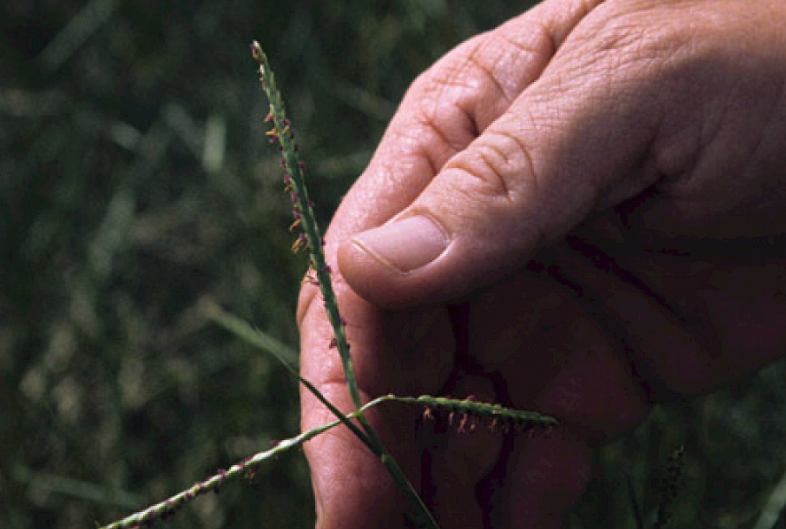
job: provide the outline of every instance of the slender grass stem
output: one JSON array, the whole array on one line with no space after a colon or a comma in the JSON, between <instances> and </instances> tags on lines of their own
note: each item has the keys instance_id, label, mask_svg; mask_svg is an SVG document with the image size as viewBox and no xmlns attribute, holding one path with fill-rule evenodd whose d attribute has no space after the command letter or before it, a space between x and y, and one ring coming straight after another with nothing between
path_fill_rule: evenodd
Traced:
<instances>
[{"instance_id":1,"label":"slender grass stem","mask_svg":"<svg viewBox=\"0 0 786 529\"><path fill-rule=\"evenodd\" d=\"M214 321L225 329L252 345L257 347L270 354L280 362L290 374L296 378L355 435L376 455L380 455L377 447L372 444L364 433L345 415L337 408L310 382L303 378L299 374L281 354L289 349L282 350L277 341L269 337L243 320L225 311L215 304L211 303L204 306L204 315Z\"/></svg>"},{"instance_id":2,"label":"slender grass stem","mask_svg":"<svg viewBox=\"0 0 786 529\"><path fill-rule=\"evenodd\" d=\"M230 481L246 476L252 476L255 469L263 462L273 457L298 446L311 439L343 423L340 419L309 430L289 439L279 441L274 448L256 454L232 466L228 469L220 471L214 475L167 499L122 519L101 527L98 529L135 529L158 520L163 520L174 514L189 502L208 492L217 492L221 486ZM355 418L364 411L385 401L385 399L377 399L370 402L357 411L349 414L343 418L349 420Z\"/></svg>"},{"instance_id":3,"label":"slender grass stem","mask_svg":"<svg viewBox=\"0 0 786 529\"><path fill-rule=\"evenodd\" d=\"M297 352L274 337L251 325L242 319L228 312L212 300L201 300L198 309L201 315L217 324L238 338L255 347L272 355L284 365L294 371L290 366L297 363L300 357Z\"/></svg>"},{"instance_id":4,"label":"slender grass stem","mask_svg":"<svg viewBox=\"0 0 786 529\"><path fill-rule=\"evenodd\" d=\"M313 270L323 298L327 317L333 329L335 345L339 353L349 394L354 405L358 420L373 449L407 498L423 520L423 524L430 529L440 529L414 489L362 413L362 401L355 374L344 324L332 284L329 267L326 263L322 237L313 210L304 178L304 164L300 161L290 122L287 118L283 101L265 53L256 41L251 45L253 55L259 66L259 78L270 104L268 119L272 121L273 129L269 134L278 145L282 155L282 165L286 172L285 180L291 192L295 218L295 225L300 224L303 230L303 238L298 238L292 249L307 245L310 255L310 265Z\"/></svg>"}]
</instances>

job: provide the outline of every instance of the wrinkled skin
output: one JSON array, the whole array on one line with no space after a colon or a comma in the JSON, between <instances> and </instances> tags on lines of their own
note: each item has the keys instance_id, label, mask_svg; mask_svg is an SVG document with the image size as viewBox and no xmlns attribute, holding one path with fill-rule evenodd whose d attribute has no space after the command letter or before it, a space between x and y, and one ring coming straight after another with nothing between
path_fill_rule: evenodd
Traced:
<instances>
[{"instance_id":1,"label":"wrinkled skin","mask_svg":"<svg viewBox=\"0 0 786 529\"><path fill-rule=\"evenodd\" d=\"M412 84L370 164L346 196L327 233L326 244L364 398L386 393L471 395L553 415L562 423L555 431L530 436L480 427L470 436L439 422L419 421L419 411L392 405L373 411L370 418L444 528L558 528L588 482L592 448L637 426L655 402L704 393L778 358L786 343L786 181L786 5L780 0L548 0L527 13L454 49ZM306 444L318 505L320 529L404 528L408 508L379 462L342 427ZM302 339L302 373L345 411L351 408L319 294L313 285L303 286L298 313ZM303 393L303 429L330 421L331 415L309 393Z\"/></svg>"}]
</instances>

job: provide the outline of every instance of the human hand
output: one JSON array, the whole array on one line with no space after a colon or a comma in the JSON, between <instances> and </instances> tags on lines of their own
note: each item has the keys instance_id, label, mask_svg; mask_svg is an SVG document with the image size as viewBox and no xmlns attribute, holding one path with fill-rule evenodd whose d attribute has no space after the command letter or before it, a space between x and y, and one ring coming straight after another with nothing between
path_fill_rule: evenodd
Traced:
<instances>
[{"instance_id":1,"label":"human hand","mask_svg":"<svg viewBox=\"0 0 786 529\"><path fill-rule=\"evenodd\" d=\"M361 388L368 398L384 393L473 395L555 416L562 425L548 435L524 436L481 428L471 435L417 421L417 412L393 407L375 409L370 418L432 508L442 527L556 527L587 484L591 448L637 425L655 401L706 392L778 357L786 341L786 304L783 297L786 170L784 87L786 83L786 7L779 1L548 0L524 15L461 45L414 82L367 169L344 200L325 238ZM348 432L336 429L307 444L322 528L404 527L405 505L378 461ZM302 339L302 373L343 409L351 410L338 357L329 345L332 334L314 287L303 287L298 315ZM303 428L327 422L331 415L308 394L303 395Z\"/></svg>"}]
</instances>

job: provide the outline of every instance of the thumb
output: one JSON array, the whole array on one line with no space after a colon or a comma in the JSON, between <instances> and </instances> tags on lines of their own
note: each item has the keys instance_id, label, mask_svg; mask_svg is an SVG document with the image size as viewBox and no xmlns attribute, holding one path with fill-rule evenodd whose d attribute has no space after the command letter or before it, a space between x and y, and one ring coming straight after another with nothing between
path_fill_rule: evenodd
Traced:
<instances>
[{"instance_id":1,"label":"thumb","mask_svg":"<svg viewBox=\"0 0 786 529\"><path fill-rule=\"evenodd\" d=\"M382 226L358 233L339 247L338 262L343 276L358 294L379 306L394 308L451 301L487 285L527 263L542 245L561 239L594 211L610 207L637 194L656 182L659 173L646 160L660 125L655 86L659 85L645 66L653 62L639 57L629 68L618 68L624 49L568 50L565 44L539 79L527 87L504 113L463 150L448 159L430 183L410 205Z\"/></svg>"}]
</instances>

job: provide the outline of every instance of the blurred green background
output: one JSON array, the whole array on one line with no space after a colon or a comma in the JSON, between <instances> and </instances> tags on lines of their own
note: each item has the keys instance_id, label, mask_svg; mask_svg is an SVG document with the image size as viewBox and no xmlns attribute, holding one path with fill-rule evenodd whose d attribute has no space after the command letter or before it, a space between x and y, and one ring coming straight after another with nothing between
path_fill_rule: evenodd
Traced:
<instances>
[{"instance_id":1,"label":"blurred green background","mask_svg":"<svg viewBox=\"0 0 786 529\"><path fill-rule=\"evenodd\" d=\"M409 82L455 44L528 8L529 2L424 0L390 2L293 0L288 2L240 1L5 0L0 8L0 384L0 524L5 529L94 527L157 501L298 430L297 384L273 361L205 320L199 308L212 300L295 348L294 307L305 258L290 254L290 206L283 196L277 154L267 146L263 121L267 109L247 46L252 39L260 40L271 59L297 129L319 215L325 223L350 184L363 168ZM573 527L633 527L625 480L629 474L646 511L657 503L658 481L670 449L683 442L687 448L684 486L678 502L675 527L752 527L786 465L786 380L782 363L705 399L659 408L635 434L612 444L598 455L598 474L572 519ZM313 505L303 455L295 453L264 466L254 482L229 486L196 502L160 527L194 528L313 527Z\"/></svg>"}]
</instances>

